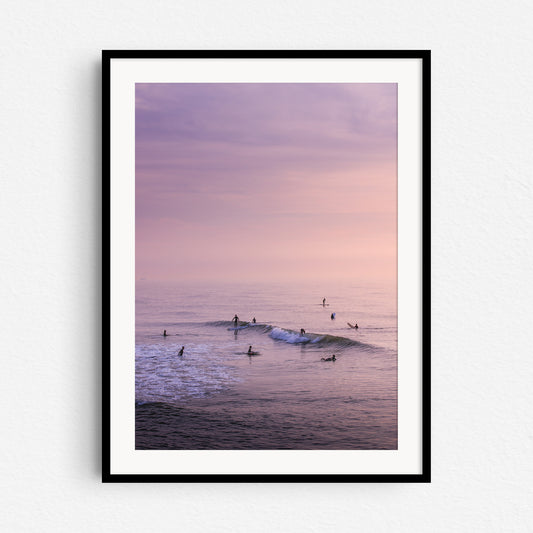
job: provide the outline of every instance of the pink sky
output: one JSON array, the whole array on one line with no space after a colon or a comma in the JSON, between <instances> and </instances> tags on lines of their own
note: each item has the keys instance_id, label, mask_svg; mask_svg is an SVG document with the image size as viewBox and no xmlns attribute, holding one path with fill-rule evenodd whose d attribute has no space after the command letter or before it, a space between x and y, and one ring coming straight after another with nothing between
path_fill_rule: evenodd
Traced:
<instances>
[{"instance_id":1,"label":"pink sky","mask_svg":"<svg viewBox=\"0 0 533 533\"><path fill-rule=\"evenodd\" d=\"M397 84L136 84L136 278L176 280L313 280L392 281L396 279Z\"/></svg>"}]
</instances>

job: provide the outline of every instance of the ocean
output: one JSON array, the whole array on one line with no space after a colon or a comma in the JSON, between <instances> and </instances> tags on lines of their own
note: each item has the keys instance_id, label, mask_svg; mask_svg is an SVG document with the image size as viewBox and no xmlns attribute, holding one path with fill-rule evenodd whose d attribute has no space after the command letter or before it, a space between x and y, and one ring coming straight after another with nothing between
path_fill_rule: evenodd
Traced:
<instances>
[{"instance_id":1,"label":"ocean","mask_svg":"<svg viewBox=\"0 0 533 533\"><path fill-rule=\"evenodd\" d=\"M135 449L178 450L236 449L361 450L397 450L397 307L396 286L345 284L220 283L216 284L167 283L142 280L136 282L135 403ZM236 314L240 318L237 330L232 319ZM248 356L249 346L257 355ZM351 328L347 323L358 324L358 329ZM178 355L183 346L183 356Z\"/></svg>"}]
</instances>

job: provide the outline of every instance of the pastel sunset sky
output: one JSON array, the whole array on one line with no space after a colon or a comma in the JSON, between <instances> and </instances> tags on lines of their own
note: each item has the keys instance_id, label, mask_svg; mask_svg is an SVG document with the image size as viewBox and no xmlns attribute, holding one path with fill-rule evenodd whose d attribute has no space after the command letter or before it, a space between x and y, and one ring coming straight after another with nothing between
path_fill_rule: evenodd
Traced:
<instances>
[{"instance_id":1,"label":"pastel sunset sky","mask_svg":"<svg viewBox=\"0 0 533 533\"><path fill-rule=\"evenodd\" d=\"M358 281L392 281L396 279L397 215L397 84L171 84L136 84L136 278L167 280L289 281L300 279L307 281L330 279Z\"/></svg>"}]
</instances>

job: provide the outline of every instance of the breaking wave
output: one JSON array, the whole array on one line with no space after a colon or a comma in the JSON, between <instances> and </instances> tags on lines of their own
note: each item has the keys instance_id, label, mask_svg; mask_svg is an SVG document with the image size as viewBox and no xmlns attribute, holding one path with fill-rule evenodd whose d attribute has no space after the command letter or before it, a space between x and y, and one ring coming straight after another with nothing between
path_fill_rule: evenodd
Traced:
<instances>
[{"instance_id":1,"label":"breaking wave","mask_svg":"<svg viewBox=\"0 0 533 533\"><path fill-rule=\"evenodd\" d=\"M274 326L269 335L273 339L282 341L291 344L308 344L320 346L329 346L342 348L345 347L354 347L356 346L369 351L373 351L374 347L370 345L344 337L325 334L307 333L302 335L295 331Z\"/></svg>"},{"instance_id":2,"label":"breaking wave","mask_svg":"<svg viewBox=\"0 0 533 533\"><path fill-rule=\"evenodd\" d=\"M235 328L232 321L216 321L207 323L204 325L220 327L226 327L226 329L235 331L251 328L260 333L268 333L272 339L290 344L328 346L341 348L346 347L358 347L365 351L375 351L376 347L351 339L345 337L326 334L314 333L309 333L301 334L299 332L273 325L267 324L244 322L240 322L238 327Z\"/></svg>"}]
</instances>

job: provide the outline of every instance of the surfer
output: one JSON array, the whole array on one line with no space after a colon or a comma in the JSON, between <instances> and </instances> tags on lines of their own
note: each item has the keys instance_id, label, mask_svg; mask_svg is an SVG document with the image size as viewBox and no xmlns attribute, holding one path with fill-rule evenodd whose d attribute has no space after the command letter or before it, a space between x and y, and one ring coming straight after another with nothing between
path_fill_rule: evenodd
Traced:
<instances>
[{"instance_id":1,"label":"surfer","mask_svg":"<svg viewBox=\"0 0 533 533\"><path fill-rule=\"evenodd\" d=\"M332 357L325 358L321 358L321 361L336 361L336 357L334 353L332 356Z\"/></svg>"},{"instance_id":2,"label":"surfer","mask_svg":"<svg viewBox=\"0 0 533 533\"><path fill-rule=\"evenodd\" d=\"M327 305L326 304L326 298L323 298L323 306Z\"/></svg>"},{"instance_id":3,"label":"surfer","mask_svg":"<svg viewBox=\"0 0 533 533\"><path fill-rule=\"evenodd\" d=\"M301 328L300 333L300 334L302 337L305 333L305 329Z\"/></svg>"},{"instance_id":4,"label":"surfer","mask_svg":"<svg viewBox=\"0 0 533 533\"><path fill-rule=\"evenodd\" d=\"M238 321L239 319L237 315L235 314L234 318L232 319L234 323L235 327L238 327Z\"/></svg>"},{"instance_id":5,"label":"surfer","mask_svg":"<svg viewBox=\"0 0 533 533\"><path fill-rule=\"evenodd\" d=\"M183 356L184 348L184 346L182 346L182 347L178 353L178 356Z\"/></svg>"},{"instance_id":6,"label":"surfer","mask_svg":"<svg viewBox=\"0 0 533 533\"><path fill-rule=\"evenodd\" d=\"M167 332L165 328L163 335L164 337L168 336L167 333Z\"/></svg>"},{"instance_id":7,"label":"surfer","mask_svg":"<svg viewBox=\"0 0 533 533\"><path fill-rule=\"evenodd\" d=\"M252 320L252 324L253 322L255 325L256 321L256 319L255 316Z\"/></svg>"},{"instance_id":8,"label":"surfer","mask_svg":"<svg viewBox=\"0 0 533 533\"><path fill-rule=\"evenodd\" d=\"M253 345L250 345L248 351L248 355L253 355L252 346Z\"/></svg>"},{"instance_id":9,"label":"surfer","mask_svg":"<svg viewBox=\"0 0 533 533\"><path fill-rule=\"evenodd\" d=\"M331 316L331 320L334 320L335 318L335 313L332 313Z\"/></svg>"},{"instance_id":10,"label":"surfer","mask_svg":"<svg viewBox=\"0 0 533 533\"><path fill-rule=\"evenodd\" d=\"M354 327L354 329L358 329L358 324L356 323Z\"/></svg>"}]
</instances>

